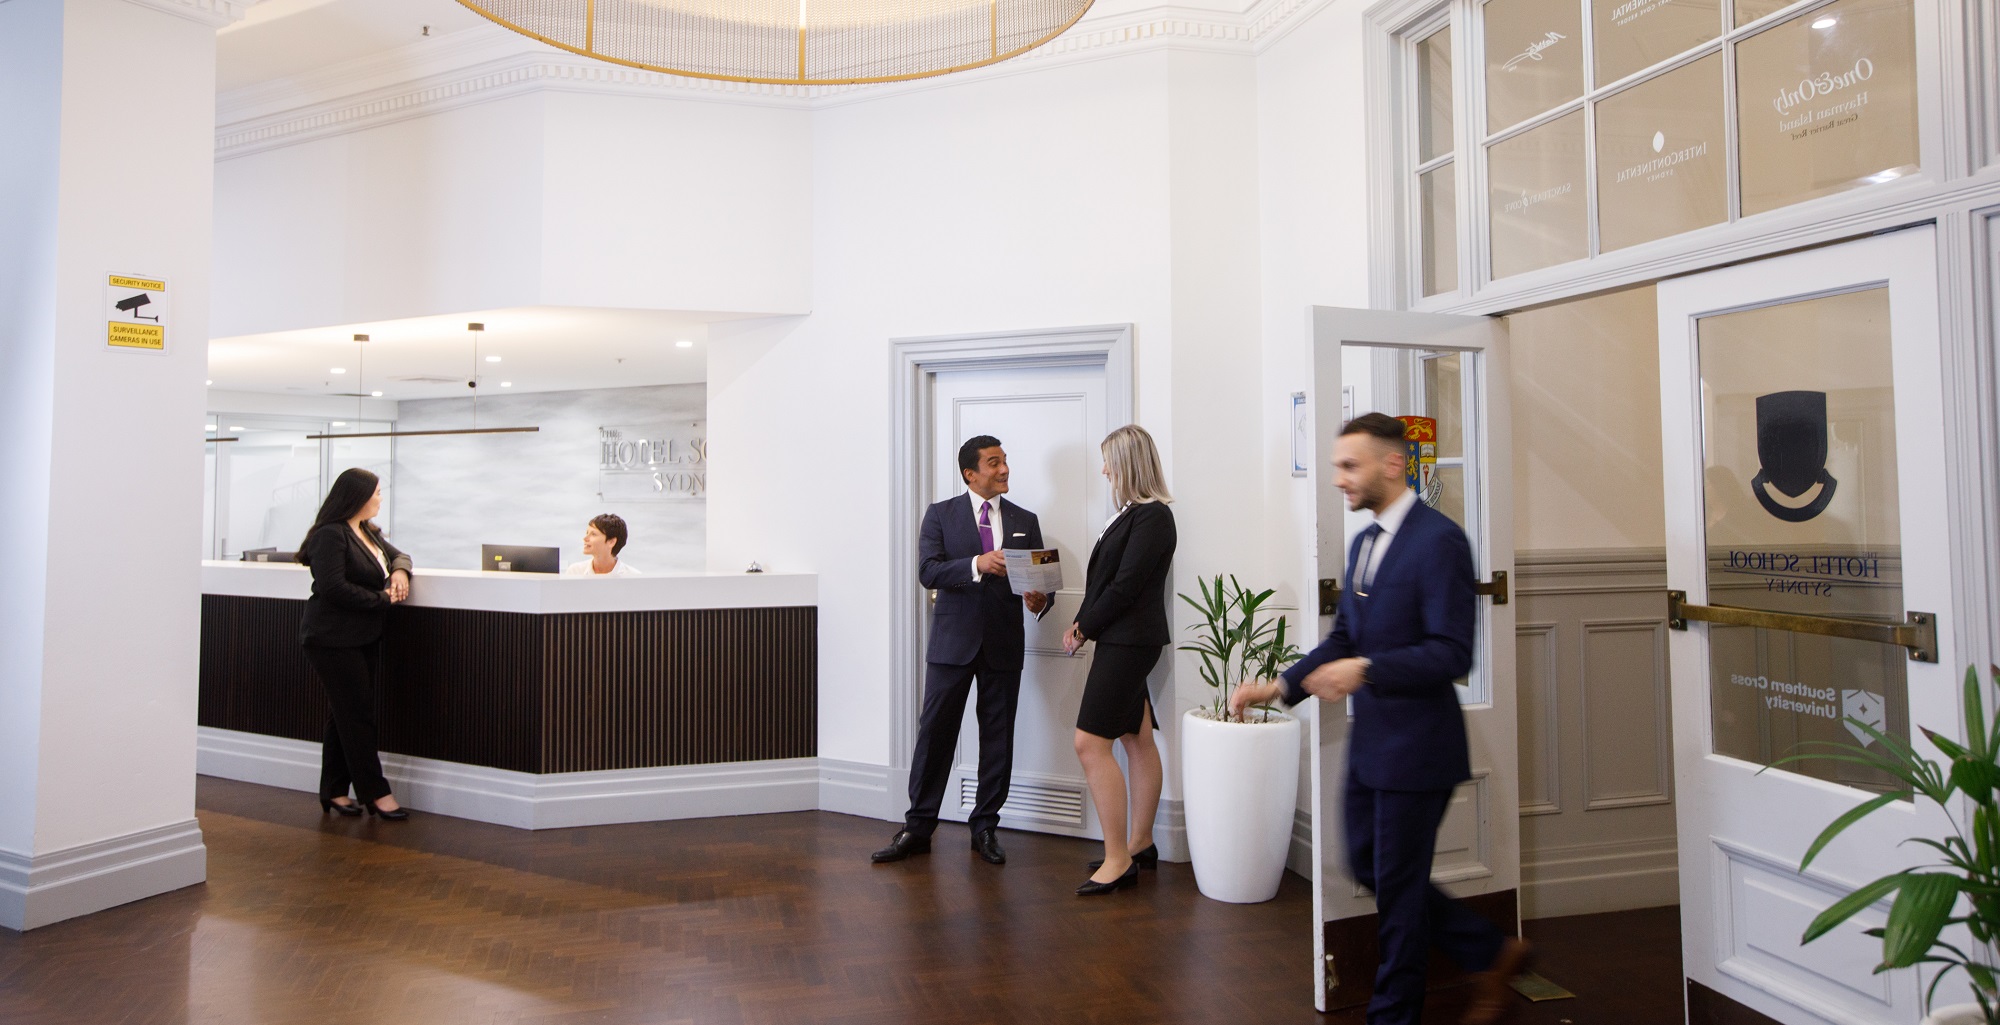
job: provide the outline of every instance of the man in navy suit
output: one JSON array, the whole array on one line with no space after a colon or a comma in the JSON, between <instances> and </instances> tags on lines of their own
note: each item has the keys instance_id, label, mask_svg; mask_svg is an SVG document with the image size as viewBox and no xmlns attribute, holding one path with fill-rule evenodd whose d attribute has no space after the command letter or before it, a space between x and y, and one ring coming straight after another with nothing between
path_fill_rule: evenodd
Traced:
<instances>
[{"instance_id":1,"label":"man in navy suit","mask_svg":"<svg viewBox=\"0 0 2000 1025\"><path fill-rule=\"evenodd\" d=\"M1284 672L1282 682L1245 684L1232 694L1233 710L1279 699L1293 705L1312 695L1331 702L1351 695L1353 719L1344 796L1344 823L1351 870L1357 881L1374 892L1378 908L1380 961L1367 1014L1368 1025L1413 1025L1421 1018L1429 949L1434 944L1477 977L1464 1025L1493 1025L1513 1006L1507 983L1527 967L1530 950L1429 882L1437 831L1457 785L1471 777L1467 735L1454 684L1471 668L1476 614L1473 565L1467 536L1450 518L1420 502L1406 483L1405 425L1390 416L1371 412L1346 424L1335 446L1336 481L1354 511L1372 511L1376 522L1354 538L1347 562L1347 579L1333 629L1320 646Z\"/></svg>"},{"instance_id":2,"label":"man in navy suit","mask_svg":"<svg viewBox=\"0 0 2000 1025\"><path fill-rule=\"evenodd\" d=\"M1000 440L983 435L968 439L959 450L958 463L967 493L932 505L925 514L919 540L919 577L923 586L936 592L927 652L925 691L909 782L910 805L904 828L870 858L878 864L928 852L948 781L964 709L976 679L980 747L977 804L969 819L973 851L990 864L1004 864L1006 856L996 837L1000 811L1009 791L1013 753L1013 733L1025 648L1024 607L1039 619L1050 605L1046 594L1014 595L1006 576L1004 548L1041 549L1044 545L1036 515L1001 497L1008 489L1009 470Z\"/></svg>"}]
</instances>

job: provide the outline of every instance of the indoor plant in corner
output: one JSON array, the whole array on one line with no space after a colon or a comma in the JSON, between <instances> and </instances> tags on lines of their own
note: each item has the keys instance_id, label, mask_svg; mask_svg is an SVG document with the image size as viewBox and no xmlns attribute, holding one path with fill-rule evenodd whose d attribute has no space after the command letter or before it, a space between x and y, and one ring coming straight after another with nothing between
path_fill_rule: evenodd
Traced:
<instances>
[{"instance_id":1,"label":"indoor plant in corner","mask_svg":"<svg viewBox=\"0 0 2000 1025\"><path fill-rule=\"evenodd\" d=\"M1842 830L1912 791L1944 809L1955 830L1940 839L1913 837L1908 842L1931 848L1941 856L1941 862L1888 875L1860 887L1825 910L1808 927L1800 942L1811 942L1873 904L1895 895L1884 927L1866 932L1883 940L1883 958L1876 973L1923 964L1941 966L1924 996L1927 1008L1942 980L1958 969L1969 979L1976 1003L1934 1009L1925 1021L1934 1025L2000 1025L2000 889L2000 714L1988 721L1978 674L1969 666L1965 680L1966 743L1962 744L1925 728L1922 733L1950 760L1946 765L1920 754L1910 745L1856 719L1847 719L1881 745L1881 752L1844 744L1815 744L1816 752L1780 759L1774 766L1808 758L1829 758L1867 765L1894 775L1910 789L1879 795L1835 819L1810 845L1800 865L1801 872ZM1964 925L1965 932L1947 939L1941 936L1946 927Z\"/></svg>"},{"instance_id":2,"label":"indoor plant in corner","mask_svg":"<svg viewBox=\"0 0 2000 1025\"><path fill-rule=\"evenodd\" d=\"M1281 882L1292 833L1300 758L1300 724L1296 718L1267 708L1252 709L1242 716L1229 715L1229 694L1245 680L1270 679L1302 654L1287 638L1286 618L1268 616L1273 590L1252 592L1219 575L1212 581L1200 579L1201 598L1178 595L1203 617L1191 627L1197 639L1179 649L1199 655L1203 679L1215 690L1212 702L1188 711L1182 721L1182 783L1188 843L1199 890L1209 898L1234 904L1272 900Z\"/></svg>"}]
</instances>

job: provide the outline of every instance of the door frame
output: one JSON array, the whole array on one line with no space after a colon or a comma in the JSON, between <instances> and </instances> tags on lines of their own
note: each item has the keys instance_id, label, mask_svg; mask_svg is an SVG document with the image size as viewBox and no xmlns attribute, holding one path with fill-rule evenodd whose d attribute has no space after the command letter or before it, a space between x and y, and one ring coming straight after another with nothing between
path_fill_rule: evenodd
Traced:
<instances>
[{"instance_id":1,"label":"door frame","mask_svg":"<svg viewBox=\"0 0 2000 1025\"><path fill-rule=\"evenodd\" d=\"M1133 423L1135 392L1132 349L1133 323L891 339L891 440L889 542L891 636L888 773L881 817L892 822L903 818L924 678L924 590L917 585L917 545L922 519L934 491L932 450L935 443L931 414L935 376L940 372L1099 365L1104 369L1106 423Z\"/></svg>"}]
</instances>

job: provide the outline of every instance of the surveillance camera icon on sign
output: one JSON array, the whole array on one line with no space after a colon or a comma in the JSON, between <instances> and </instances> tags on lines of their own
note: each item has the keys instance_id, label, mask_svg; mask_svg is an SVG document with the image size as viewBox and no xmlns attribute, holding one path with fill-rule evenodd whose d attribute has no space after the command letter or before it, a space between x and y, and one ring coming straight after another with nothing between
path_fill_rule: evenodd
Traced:
<instances>
[{"instance_id":1,"label":"surveillance camera icon on sign","mask_svg":"<svg viewBox=\"0 0 2000 1025\"><path fill-rule=\"evenodd\" d=\"M1855 720L1877 730L1884 730L1886 726L1885 701L1882 695L1869 691L1845 688L1842 692L1842 710L1843 720ZM1843 721L1844 725L1863 746L1870 746L1875 740L1857 722Z\"/></svg>"}]
</instances>

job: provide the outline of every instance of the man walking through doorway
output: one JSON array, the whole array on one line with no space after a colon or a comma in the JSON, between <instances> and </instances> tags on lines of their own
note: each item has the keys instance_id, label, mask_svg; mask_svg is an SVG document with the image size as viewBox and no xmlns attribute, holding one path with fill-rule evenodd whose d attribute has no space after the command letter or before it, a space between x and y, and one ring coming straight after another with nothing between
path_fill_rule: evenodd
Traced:
<instances>
[{"instance_id":1,"label":"man walking through doorway","mask_svg":"<svg viewBox=\"0 0 2000 1025\"><path fill-rule=\"evenodd\" d=\"M1330 701L1352 696L1352 715L1343 817L1351 871L1359 884L1375 892L1380 960L1366 1017L1368 1025L1416 1025L1422 1012L1429 948L1434 944L1478 978L1462 1025L1494 1025L1512 1007L1508 982L1527 967L1531 951L1429 882L1437 832L1456 786L1471 777L1466 729L1454 683L1471 669L1476 613L1473 565L1467 536L1449 517L1418 501L1405 479L1407 452L1403 423L1378 412L1350 420L1336 442L1333 467L1351 510L1373 512L1376 522L1358 535L1349 549L1346 584L1332 631L1316 649L1285 671L1281 682L1249 682L1231 694L1232 711L1278 699L1294 705L1311 695Z\"/></svg>"},{"instance_id":2,"label":"man walking through doorway","mask_svg":"<svg viewBox=\"0 0 2000 1025\"><path fill-rule=\"evenodd\" d=\"M965 705L976 680L980 748L977 803L969 820L972 850L990 864L1004 864L1006 855L997 838L998 814L1008 795L1013 757L1013 731L1025 650L1024 607L1039 619L1049 606L1049 596L1037 592L1015 595L1006 578L1004 548L1041 549L1044 544L1036 516L1002 497L1008 490L1009 467L1000 440L984 434L967 440L958 451L958 466L968 493L933 504L925 514L919 540L919 580L936 594L927 648L925 690L909 781L910 804L904 828L870 858L877 864L928 852L950 773Z\"/></svg>"}]
</instances>

